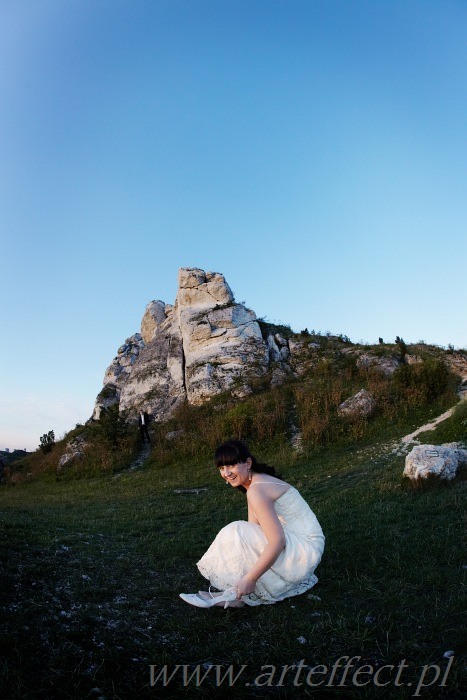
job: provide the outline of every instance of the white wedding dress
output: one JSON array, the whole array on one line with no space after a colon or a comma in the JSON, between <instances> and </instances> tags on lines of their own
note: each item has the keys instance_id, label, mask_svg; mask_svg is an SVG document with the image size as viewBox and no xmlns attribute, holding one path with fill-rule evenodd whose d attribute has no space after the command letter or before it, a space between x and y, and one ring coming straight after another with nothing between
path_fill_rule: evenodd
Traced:
<instances>
[{"instance_id":1,"label":"white wedding dress","mask_svg":"<svg viewBox=\"0 0 467 700\"><path fill-rule=\"evenodd\" d=\"M259 578L253 593L242 597L243 602L251 606L271 604L289 597L301 594L313 587L318 580L314 572L321 559L324 549L325 539L319 523L313 511L295 488L291 486L274 503L274 508L284 530L286 541L286 546L270 569ZM261 554L267 542L265 535L258 524L244 521L235 521L222 528L209 548L197 564L200 573L209 580L212 586L224 590L232 586L250 570Z\"/></svg>"}]
</instances>

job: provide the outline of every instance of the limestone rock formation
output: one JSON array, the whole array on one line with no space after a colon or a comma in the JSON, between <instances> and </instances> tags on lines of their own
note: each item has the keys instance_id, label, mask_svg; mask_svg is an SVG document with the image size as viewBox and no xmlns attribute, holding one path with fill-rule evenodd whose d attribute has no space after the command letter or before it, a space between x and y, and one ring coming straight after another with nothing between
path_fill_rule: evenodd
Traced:
<instances>
[{"instance_id":1,"label":"limestone rock formation","mask_svg":"<svg viewBox=\"0 0 467 700\"><path fill-rule=\"evenodd\" d=\"M295 337L288 340L289 362L292 370L297 376L301 376L317 364L317 353L320 349L320 344L316 342L311 342L307 337Z\"/></svg>"},{"instance_id":2,"label":"limestone rock formation","mask_svg":"<svg viewBox=\"0 0 467 700\"><path fill-rule=\"evenodd\" d=\"M113 383L117 388L121 388L125 383L130 373L132 368L139 356L140 352L145 345L141 334L136 333L125 341L125 342L118 350L117 354L112 363L106 371L104 379L104 384Z\"/></svg>"},{"instance_id":3,"label":"limestone rock formation","mask_svg":"<svg viewBox=\"0 0 467 700\"><path fill-rule=\"evenodd\" d=\"M353 396L342 403L337 410L339 416L342 417L352 418L361 416L363 417L367 417L373 414L376 404L373 395L364 388Z\"/></svg>"},{"instance_id":4,"label":"limestone rock formation","mask_svg":"<svg viewBox=\"0 0 467 700\"><path fill-rule=\"evenodd\" d=\"M144 410L151 414L156 421L162 420L170 415L185 399L184 361L181 334L178 325L174 320L174 308L169 308L164 322L156 328L153 339L141 349L139 356L120 391L120 411L126 411L130 416L134 417L139 409Z\"/></svg>"},{"instance_id":5,"label":"limestone rock formation","mask_svg":"<svg viewBox=\"0 0 467 700\"><path fill-rule=\"evenodd\" d=\"M163 301L158 300L154 300L147 305L146 310L141 323L141 335L145 344L149 343L153 338L158 327L165 321L167 314L166 306Z\"/></svg>"},{"instance_id":6,"label":"limestone rock formation","mask_svg":"<svg viewBox=\"0 0 467 700\"><path fill-rule=\"evenodd\" d=\"M447 446L425 445L418 445L413 448L411 452L407 455L403 474L413 480L425 479L429 477L436 477L443 480L451 480L455 478L460 462L464 462L465 456L455 448Z\"/></svg>"},{"instance_id":7,"label":"limestone rock formation","mask_svg":"<svg viewBox=\"0 0 467 700\"><path fill-rule=\"evenodd\" d=\"M459 377L461 384L459 395L462 397L467 398L467 358L465 354L466 353L456 352L445 354L444 360L450 370Z\"/></svg>"},{"instance_id":8,"label":"limestone rock formation","mask_svg":"<svg viewBox=\"0 0 467 700\"><path fill-rule=\"evenodd\" d=\"M185 366L185 382L188 401L193 404L198 404L232 386L236 380L241 380L246 376L261 376L268 370L269 353L264 341L255 314L240 304L235 303L233 295L223 276L218 273L205 273L201 270L183 270L179 271L179 289L175 306L177 310L178 323L182 337Z\"/></svg>"},{"instance_id":9,"label":"limestone rock formation","mask_svg":"<svg viewBox=\"0 0 467 700\"><path fill-rule=\"evenodd\" d=\"M402 360L394 356L383 356L381 357L367 353L360 355L357 361L357 367L360 369L373 369L387 376L392 376L397 369L403 364Z\"/></svg>"},{"instance_id":10,"label":"limestone rock formation","mask_svg":"<svg viewBox=\"0 0 467 700\"><path fill-rule=\"evenodd\" d=\"M279 334L264 341L255 313L235 301L233 294L223 275L216 272L206 272L197 268L181 268L178 275L178 292L173 306L156 299L147 305L141 324L141 331L127 339L105 373L104 386L96 401L93 418L98 420L102 409L118 402L121 411L126 411L131 420L139 409L147 410L158 421L168 418L184 400L196 405L227 389L237 396L252 393L247 380L267 374L271 364L285 375L291 370L287 363L290 353L287 340Z\"/></svg>"},{"instance_id":11,"label":"limestone rock formation","mask_svg":"<svg viewBox=\"0 0 467 700\"><path fill-rule=\"evenodd\" d=\"M121 389L125 384L145 344L141 334L137 333L126 339L125 343L118 349L117 355L105 372L104 381L104 387L97 396L92 417L95 420L99 420L102 409L107 408L119 402Z\"/></svg>"},{"instance_id":12,"label":"limestone rock formation","mask_svg":"<svg viewBox=\"0 0 467 700\"><path fill-rule=\"evenodd\" d=\"M114 405L119 403L120 392L117 386L111 382L108 382L103 388L96 398L95 404L92 417L93 420L100 420L102 411L107 409Z\"/></svg>"},{"instance_id":13,"label":"limestone rock formation","mask_svg":"<svg viewBox=\"0 0 467 700\"><path fill-rule=\"evenodd\" d=\"M60 472L65 466L69 466L71 462L78 460L83 459L85 455L85 449L88 445L85 440L83 435L79 435L66 444L66 450L60 459L57 466L57 471Z\"/></svg>"}]
</instances>

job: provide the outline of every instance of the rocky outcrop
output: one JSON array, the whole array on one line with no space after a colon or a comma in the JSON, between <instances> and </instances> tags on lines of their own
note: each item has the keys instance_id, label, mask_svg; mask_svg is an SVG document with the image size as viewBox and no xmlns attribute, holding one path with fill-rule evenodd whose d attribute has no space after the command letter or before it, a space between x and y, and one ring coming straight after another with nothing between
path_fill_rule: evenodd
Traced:
<instances>
[{"instance_id":1,"label":"rocky outcrop","mask_svg":"<svg viewBox=\"0 0 467 700\"><path fill-rule=\"evenodd\" d=\"M356 365L364 375L369 370L371 379L374 372L382 373L389 379L405 362L385 347L353 346L347 337L304 331L294 333L286 326L278 326L257 318L254 312L235 301L232 291L222 274L194 268L181 268L178 275L178 290L173 305L155 299L147 305L142 318L140 331L126 340L105 372L104 385L97 397L92 418L99 421L102 411L115 405L131 421L136 420L139 410L148 411L156 421L165 421L185 401L198 405L223 392L227 392L226 405L229 397L240 400L250 396L256 387L269 383L271 387L279 386L291 377L308 379L313 373L327 372L331 368L354 371ZM375 408L375 399L363 389L338 407L339 417L371 416ZM461 396L467 395L467 353L450 351L445 355L448 366L457 373L463 383L459 392ZM431 355L441 357L440 351L420 344L410 348L421 354L405 354L406 364L418 364Z\"/></svg>"},{"instance_id":2,"label":"rocky outcrop","mask_svg":"<svg viewBox=\"0 0 467 700\"><path fill-rule=\"evenodd\" d=\"M289 356L288 360L293 372L297 376L302 376L309 370L316 365L318 358L318 352L321 348L320 344L305 337L296 337L289 339L288 344Z\"/></svg>"},{"instance_id":3,"label":"rocky outcrop","mask_svg":"<svg viewBox=\"0 0 467 700\"><path fill-rule=\"evenodd\" d=\"M138 358L141 351L145 345L141 334L136 333L125 341L125 343L117 350L117 355L107 369L104 378L104 385L113 384L118 390L125 384L132 369Z\"/></svg>"},{"instance_id":4,"label":"rocky outcrop","mask_svg":"<svg viewBox=\"0 0 467 700\"><path fill-rule=\"evenodd\" d=\"M357 360L357 365L358 369L375 370L386 376L392 376L397 369L404 363L400 358L393 356L379 356L366 353L360 356Z\"/></svg>"},{"instance_id":5,"label":"rocky outcrop","mask_svg":"<svg viewBox=\"0 0 467 700\"><path fill-rule=\"evenodd\" d=\"M156 328L153 339L141 349L139 356L120 391L120 411L125 411L129 417L135 417L138 410L144 410L151 414L154 420L159 421L171 415L176 408L186 399L184 372L184 360L181 334L178 325L174 320L174 307L169 307L166 311L167 315L164 322Z\"/></svg>"},{"instance_id":6,"label":"rocky outcrop","mask_svg":"<svg viewBox=\"0 0 467 700\"><path fill-rule=\"evenodd\" d=\"M145 347L145 343L141 334L136 333L125 341L125 343L117 350L117 355L107 369L104 376L104 386L97 396L92 416L92 420L99 420L102 410L119 403L120 399L121 389L125 385L140 354L141 350Z\"/></svg>"},{"instance_id":7,"label":"rocky outcrop","mask_svg":"<svg viewBox=\"0 0 467 700\"><path fill-rule=\"evenodd\" d=\"M375 399L371 393L364 389L363 389L339 405L337 412L340 417L350 418L363 417L370 417L374 412L376 405Z\"/></svg>"},{"instance_id":8,"label":"rocky outcrop","mask_svg":"<svg viewBox=\"0 0 467 700\"><path fill-rule=\"evenodd\" d=\"M456 477L459 466L467 464L467 451L456 446L448 445L443 446L431 445L418 445L413 448L411 452L407 455L403 475L415 481L432 477L450 481Z\"/></svg>"},{"instance_id":9,"label":"rocky outcrop","mask_svg":"<svg viewBox=\"0 0 467 700\"><path fill-rule=\"evenodd\" d=\"M246 377L260 376L267 372L269 363L269 354L254 312L235 302L233 295L223 276L218 273L205 273L201 270L183 269L179 271L179 289L175 306L182 339L185 364L185 382L187 398L190 403L199 404L216 394L231 388L236 381L241 381Z\"/></svg>"},{"instance_id":10,"label":"rocky outcrop","mask_svg":"<svg viewBox=\"0 0 467 700\"><path fill-rule=\"evenodd\" d=\"M467 398L467 353L463 352L451 352L453 353L448 353L444 356L444 360L447 365L449 370L459 377L461 384L459 394L462 398Z\"/></svg>"},{"instance_id":11,"label":"rocky outcrop","mask_svg":"<svg viewBox=\"0 0 467 700\"><path fill-rule=\"evenodd\" d=\"M103 410L106 410L112 406L119 403L120 392L116 385L110 382L106 384L96 398L96 400L92 417L93 420L100 420L101 415Z\"/></svg>"},{"instance_id":12,"label":"rocky outcrop","mask_svg":"<svg viewBox=\"0 0 467 700\"><path fill-rule=\"evenodd\" d=\"M147 305L146 310L141 323L141 335L144 342L146 344L152 341L157 330L164 322L166 320L167 314L171 307L167 307L163 301L157 300L153 300Z\"/></svg>"},{"instance_id":13,"label":"rocky outcrop","mask_svg":"<svg viewBox=\"0 0 467 700\"><path fill-rule=\"evenodd\" d=\"M238 397L251 394L248 379L264 376L273 366L276 371L275 382L291 371L288 363L290 352L287 340L278 333L264 341L255 313L236 301L223 275L216 272L206 272L197 268L181 268L178 277L178 292L173 306L156 299L147 305L141 324L141 331L125 341L105 374L104 387L96 401L93 418L98 419L102 409L118 402L120 407L132 419L140 409L148 411L157 422L168 418L184 400L197 405L226 390Z\"/></svg>"},{"instance_id":14,"label":"rocky outcrop","mask_svg":"<svg viewBox=\"0 0 467 700\"><path fill-rule=\"evenodd\" d=\"M60 459L57 466L57 471L61 471L65 466L69 466L73 462L83 459L85 455L85 449L88 445L81 434L66 444L66 450Z\"/></svg>"}]
</instances>

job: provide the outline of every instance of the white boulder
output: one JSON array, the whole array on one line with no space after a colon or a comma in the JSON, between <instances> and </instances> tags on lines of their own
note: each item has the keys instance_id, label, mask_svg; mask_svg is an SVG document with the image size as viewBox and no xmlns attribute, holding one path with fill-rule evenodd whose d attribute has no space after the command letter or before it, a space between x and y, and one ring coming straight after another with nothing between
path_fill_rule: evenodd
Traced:
<instances>
[{"instance_id":1,"label":"white boulder","mask_svg":"<svg viewBox=\"0 0 467 700\"><path fill-rule=\"evenodd\" d=\"M69 466L71 462L83 459L85 455L85 449L88 445L82 435L81 434L66 444L66 452L65 452L60 459L57 466L57 471L61 471L65 466Z\"/></svg>"},{"instance_id":2,"label":"white boulder","mask_svg":"<svg viewBox=\"0 0 467 700\"><path fill-rule=\"evenodd\" d=\"M425 479L432 476L440 479L449 481L455 478L459 465L459 457L458 450L452 447L431 445L416 445L406 457L405 466L403 474L413 480Z\"/></svg>"},{"instance_id":3,"label":"white boulder","mask_svg":"<svg viewBox=\"0 0 467 700\"><path fill-rule=\"evenodd\" d=\"M362 389L354 395L339 405L337 412L340 417L354 418L355 417L367 417L373 414L376 406L375 400L372 394L366 390Z\"/></svg>"}]
</instances>

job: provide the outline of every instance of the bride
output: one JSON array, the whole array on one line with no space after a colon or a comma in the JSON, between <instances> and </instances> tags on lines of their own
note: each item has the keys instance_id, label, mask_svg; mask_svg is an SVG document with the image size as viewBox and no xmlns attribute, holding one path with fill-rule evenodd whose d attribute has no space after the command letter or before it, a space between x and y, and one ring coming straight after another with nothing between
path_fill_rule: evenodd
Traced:
<instances>
[{"instance_id":1,"label":"bride","mask_svg":"<svg viewBox=\"0 0 467 700\"><path fill-rule=\"evenodd\" d=\"M248 521L235 521L222 528L207 551L197 564L199 571L219 592L214 593L201 591L197 594L179 594L184 601L198 607L224 606L239 607L245 604L252 606L273 603L308 591L318 580L314 572L322 557L325 540L320 524L310 507L295 488L275 475L274 467L258 463L244 442L231 440L218 447L215 453L215 462L223 479L233 487L246 493L248 508Z\"/></svg>"}]
</instances>

